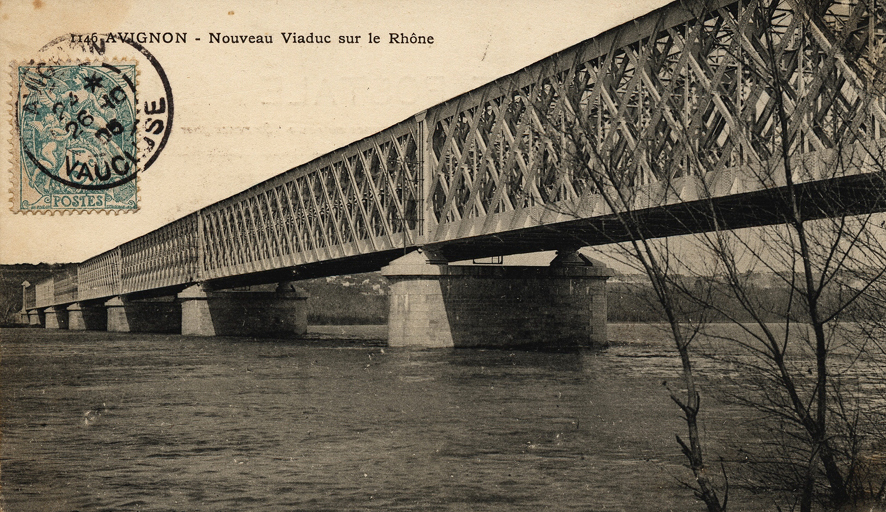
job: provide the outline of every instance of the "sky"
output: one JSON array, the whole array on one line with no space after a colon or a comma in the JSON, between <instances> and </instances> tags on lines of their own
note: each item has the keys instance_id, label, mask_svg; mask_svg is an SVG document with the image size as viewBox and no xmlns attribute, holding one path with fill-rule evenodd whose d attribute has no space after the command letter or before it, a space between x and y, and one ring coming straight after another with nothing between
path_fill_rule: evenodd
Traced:
<instances>
[{"instance_id":1,"label":"sky","mask_svg":"<svg viewBox=\"0 0 886 512\"><path fill-rule=\"evenodd\" d=\"M62 2L57 0L3 1L0 5L0 62L25 62L53 52L44 48L50 41L69 33L164 32L188 33L187 44L148 43L144 45L167 74L176 108L168 142L152 166L139 175L139 211L121 214L27 215L0 208L0 264L50 262L79 262L319 156L399 122L431 106L507 74L667 3L660 0L621 2L609 0L518 1L472 2L463 0L423 1L239 2L135 2ZM4 101L0 142L0 175L7 189L16 170L10 162L13 109ZM272 35L273 44L227 44L211 41L211 35ZM331 35L334 43L321 45L285 43L281 33ZM391 32L433 36L434 44L410 45L386 44ZM0 98L13 98L11 67L0 81ZM338 35L361 35L359 44L337 44ZM367 43L369 33L383 36L378 44ZM139 69L141 81L150 82L146 66Z\"/></svg>"}]
</instances>

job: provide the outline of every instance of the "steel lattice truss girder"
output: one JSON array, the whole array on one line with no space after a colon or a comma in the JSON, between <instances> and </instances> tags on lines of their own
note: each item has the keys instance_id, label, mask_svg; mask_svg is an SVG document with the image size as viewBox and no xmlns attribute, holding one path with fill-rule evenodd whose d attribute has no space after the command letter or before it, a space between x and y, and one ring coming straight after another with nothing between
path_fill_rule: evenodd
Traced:
<instances>
[{"instance_id":1,"label":"steel lattice truss girder","mask_svg":"<svg viewBox=\"0 0 886 512\"><path fill-rule=\"evenodd\" d=\"M884 120L883 96L866 94L865 83L878 81L884 53L883 7L869 8L868 0L841 0L820 13L805 13L805 4L784 0L764 18L762 0L675 3L553 55L522 70L457 97L383 131L303 165L78 265L76 275L36 285L36 305L95 299L210 280L236 281L241 276L287 276L290 269L300 269L302 276L363 270L380 265L399 250L432 244L459 256L502 254L557 246L557 229L613 215L613 208L669 213L704 197L723 198L718 204L728 205L730 196L764 197L769 191L786 185L782 152L787 146L795 183L807 183L877 172ZM563 244L602 243L607 238L582 228L563 236ZM778 121L779 97L790 114L786 127ZM613 170L618 182L601 183L597 176ZM605 200L603 193L620 197L618 205Z\"/></svg>"},{"instance_id":2,"label":"steel lattice truss girder","mask_svg":"<svg viewBox=\"0 0 886 512\"><path fill-rule=\"evenodd\" d=\"M728 193L780 185L776 165L787 137L791 153L818 154L815 165L799 166L797 180L828 179L846 170L832 153L843 146L861 144L856 157L867 161L879 148L880 128L885 118L881 99L862 94L861 79L825 34L824 27L809 22L784 3L776 11L772 25L760 23L759 1L690 7L674 5L539 62L523 71L496 81L435 108L429 115L429 159L434 167L427 216L434 225L433 243L526 228L540 224L608 213L596 175L614 169L619 183L607 183L625 189L628 199L649 198L648 190L665 188L680 196L688 178L701 178L709 187L703 192L716 195L724 192L710 188L715 182ZM772 71L773 62L785 80L783 96L791 121L784 134L777 117L777 98ZM855 17L860 19L864 4L854 3ZM841 18L843 29L860 25ZM836 19L828 13L822 21Z\"/></svg>"},{"instance_id":3,"label":"steel lattice truss girder","mask_svg":"<svg viewBox=\"0 0 886 512\"><path fill-rule=\"evenodd\" d=\"M211 279L332 260L415 245L418 236L421 171L417 123L407 121L279 176L200 212L201 224L200 238L203 244L202 276Z\"/></svg>"}]
</instances>

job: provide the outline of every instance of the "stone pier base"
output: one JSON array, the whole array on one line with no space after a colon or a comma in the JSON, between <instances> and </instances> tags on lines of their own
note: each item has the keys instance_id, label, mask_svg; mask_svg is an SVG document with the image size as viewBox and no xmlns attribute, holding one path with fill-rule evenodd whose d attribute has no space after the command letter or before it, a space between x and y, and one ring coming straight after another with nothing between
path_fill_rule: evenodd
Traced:
<instances>
[{"instance_id":1,"label":"stone pier base","mask_svg":"<svg viewBox=\"0 0 886 512\"><path fill-rule=\"evenodd\" d=\"M30 326L44 326L45 318L43 310L31 310L28 312L29 322L28 322Z\"/></svg>"},{"instance_id":2,"label":"stone pier base","mask_svg":"<svg viewBox=\"0 0 886 512\"><path fill-rule=\"evenodd\" d=\"M45 328L50 329L68 329L68 312L66 306L52 306L44 310Z\"/></svg>"},{"instance_id":3,"label":"stone pier base","mask_svg":"<svg viewBox=\"0 0 886 512\"><path fill-rule=\"evenodd\" d=\"M111 332L140 332L179 333L181 326L181 310L178 304L172 299L140 300L131 300L121 297L116 297L105 302L107 317L107 330Z\"/></svg>"},{"instance_id":4,"label":"stone pier base","mask_svg":"<svg viewBox=\"0 0 886 512\"><path fill-rule=\"evenodd\" d=\"M68 314L68 330L107 330L107 315L106 308L102 305L92 305L81 303L74 303L67 308Z\"/></svg>"},{"instance_id":5,"label":"stone pier base","mask_svg":"<svg viewBox=\"0 0 886 512\"><path fill-rule=\"evenodd\" d=\"M389 346L464 347L567 346L593 346L607 343L605 282L612 274L611 270L576 253L568 253L555 259L549 267L510 266L451 266L417 251L392 262L381 273L391 281L389 327Z\"/></svg>"},{"instance_id":6,"label":"stone pier base","mask_svg":"<svg viewBox=\"0 0 886 512\"><path fill-rule=\"evenodd\" d=\"M276 292L243 292L225 291L207 292L198 284L182 291L178 296L181 306L183 335L206 336L251 336L262 337L303 335L307 330L307 313L305 301L309 298L303 291L291 289L287 292L280 289Z\"/></svg>"}]
</instances>

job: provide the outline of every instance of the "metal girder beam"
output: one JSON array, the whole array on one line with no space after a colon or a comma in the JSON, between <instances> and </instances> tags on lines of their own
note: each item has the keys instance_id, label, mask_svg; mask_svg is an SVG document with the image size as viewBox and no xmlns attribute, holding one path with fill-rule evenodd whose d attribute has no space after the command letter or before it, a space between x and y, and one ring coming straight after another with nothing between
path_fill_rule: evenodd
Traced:
<instances>
[{"instance_id":1,"label":"metal girder beam","mask_svg":"<svg viewBox=\"0 0 886 512\"><path fill-rule=\"evenodd\" d=\"M716 229L735 229L784 223L789 212L779 210L775 205L785 204L780 195L785 193L783 187L731 195L708 200L675 203L633 212L636 221L651 238L658 238L706 232ZM512 254L519 254L576 247L595 246L629 241L630 237L621 221L612 214L571 221L444 242L432 247L450 261L454 261ZM861 174L827 182L815 182L798 185L798 193L804 217L809 219L822 218L832 215L852 215L886 211L886 181L882 175Z\"/></svg>"}]
</instances>

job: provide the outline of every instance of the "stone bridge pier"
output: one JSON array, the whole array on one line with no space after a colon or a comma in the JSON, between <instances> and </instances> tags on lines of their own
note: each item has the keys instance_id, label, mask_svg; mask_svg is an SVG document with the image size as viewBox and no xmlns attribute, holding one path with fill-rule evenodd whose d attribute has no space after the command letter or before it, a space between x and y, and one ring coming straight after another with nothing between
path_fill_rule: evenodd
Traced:
<instances>
[{"instance_id":1,"label":"stone bridge pier","mask_svg":"<svg viewBox=\"0 0 886 512\"><path fill-rule=\"evenodd\" d=\"M381 273L391 281L389 324L389 346L463 347L566 346L593 346L607 343L605 282L613 274L611 269L574 251L560 251L549 266L508 266L450 265L432 251L414 251L383 268Z\"/></svg>"},{"instance_id":2,"label":"stone bridge pier","mask_svg":"<svg viewBox=\"0 0 886 512\"><path fill-rule=\"evenodd\" d=\"M72 304L67 307L68 319L68 330L107 330L108 324L108 318L106 308L102 303L82 302L78 302Z\"/></svg>"},{"instance_id":3,"label":"stone bridge pier","mask_svg":"<svg viewBox=\"0 0 886 512\"><path fill-rule=\"evenodd\" d=\"M86 330L106 330L110 332L137 332L170 333L198 336L253 336L258 337L303 335L307 330L307 316L306 301L309 295L291 282L277 283L276 291L217 291L208 289L204 284L194 284L177 294L158 297L140 298L124 295L109 298L76 302L26 310L19 313L22 323L53 329Z\"/></svg>"},{"instance_id":4,"label":"stone bridge pier","mask_svg":"<svg viewBox=\"0 0 886 512\"><path fill-rule=\"evenodd\" d=\"M199 284L187 288L177 295L181 305L181 334L199 336L282 336L303 335L307 330L307 310L305 306L308 295L290 282L278 283L276 291L271 292L253 291L211 291Z\"/></svg>"},{"instance_id":5,"label":"stone bridge pier","mask_svg":"<svg viewBox=\"0 0 886 512\"><path fill-rule=\"evenodd\" d=\"M45 315L44 310L37 309L33 309L28 312L28 324L31 326L45 326Z\"/></svg>"},{"instance_id":6,"label":"stone bridge pier","mask_svg":"<svg viewBox=\"0 0 886 512\"><path fill-rule=\"evenodd\" d=\"M67 308L63 305L59 306L53 306L49 307L44 310L44 321L45 319L44 327L48 329L68 329L68 313Z\"/></svg>"},{"instance_id":7,"label":"stone bridge pier","mask_svg":"<svg viewBox=\"0 0 886 512\"><path fill-rule=\"evenodd\" d=\"M112 332L138 332L177 333L196 336L287 336L304 334L307 329L306 293L287 282L278 284L275 292L257 291L215 291L200 283L189 286L176 295L144 299L136 299L125 296L114 297L100 305L76 303L68 307L70 329L106 329ZM59 308L48 308L44 314L49 315L50 311Z\"/></svg>"},{"instance_id":8,"label":"stone bridge pier","mask_svg":"<svg viewBox=\"0 0 886 512\"><path fill-rule=\"evenodd\" d=\"M166 297L138 300L123 296L118 296L112 298L104 303L106 312L107 332L138 332L179 333L181 324L181 309L174 297Z\"/></svg>"}]
</instances>

